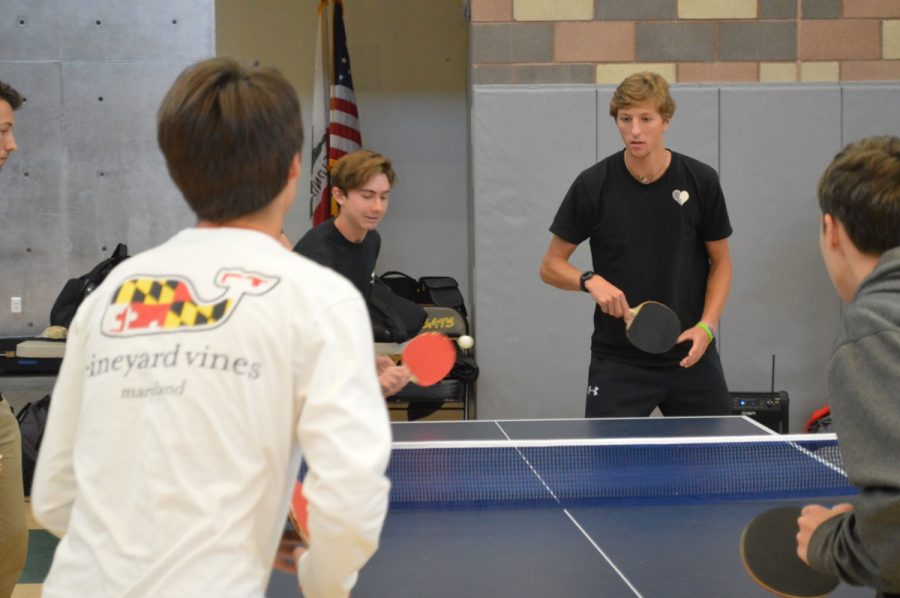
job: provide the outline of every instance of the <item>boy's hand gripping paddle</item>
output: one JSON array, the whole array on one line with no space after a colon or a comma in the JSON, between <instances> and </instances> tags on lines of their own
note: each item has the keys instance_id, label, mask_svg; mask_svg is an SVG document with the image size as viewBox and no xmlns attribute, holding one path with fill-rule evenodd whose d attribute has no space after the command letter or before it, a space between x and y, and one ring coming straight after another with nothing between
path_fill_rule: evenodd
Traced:
<instances>
[{"instance_id":1,"label":"boy's hand gripping paddle","mask_svg":"<svg viewBox=\"0 0 900 598\"><path fill-rule=\"evenodd\" d=\"M451 370L456 360L456 349L453 342L446 336L440 333L430 332L420 334L411 340L403 350L402 361L410 370L412 374L411 381L420 386L430 386L442 380Z\"/></svg>"},{"instance_id":2,"label":"boy's hand gripping paddle","mask_svg":"<svg viewBox=\"0 0 900 598\"><path fill-rule=\"evenodd\" d=\"M827 596L839 583L838 577L818 572L807 565L798 557L796 538L801 507L782 507L765 511L756 516L743 531L740 541L740 555L746 570L754 581L767 590L779 596L790 598L815 598Z\"/></svg>"},{"instance_id":3,"label":"boy's hand gripping paddle","mask_svg":"<svg viewBox=\"0 0 900 598\"><path fill-rule=\"evenodd\" d=\"M681 324L676 314L668 307L661 303L653 301L647 301L628 311L632 319L626 323L626 335L629 340L636 348L649 353L664 353L672 348L681 332Z\"/></svg>"}]
</instances>

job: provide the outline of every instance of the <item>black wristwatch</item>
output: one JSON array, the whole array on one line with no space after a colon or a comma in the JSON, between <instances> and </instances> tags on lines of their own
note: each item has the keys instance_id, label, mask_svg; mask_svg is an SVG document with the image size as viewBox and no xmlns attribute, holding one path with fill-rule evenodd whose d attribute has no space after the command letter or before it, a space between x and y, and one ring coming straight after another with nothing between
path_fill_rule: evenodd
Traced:
<instances>
[{"instance_id":1,"label":"black wristwatch","mask_svg":"<svg viewBox=\"0 0 900 598\"><path fill-rule=\"evenodd\" d=\"M586 286L586 282L591 278L595 276L595 273L592 271L586 271L580 276L580 280L579 282L581 290L585 292L589 292Z\"/></svg>"}]
</instances>

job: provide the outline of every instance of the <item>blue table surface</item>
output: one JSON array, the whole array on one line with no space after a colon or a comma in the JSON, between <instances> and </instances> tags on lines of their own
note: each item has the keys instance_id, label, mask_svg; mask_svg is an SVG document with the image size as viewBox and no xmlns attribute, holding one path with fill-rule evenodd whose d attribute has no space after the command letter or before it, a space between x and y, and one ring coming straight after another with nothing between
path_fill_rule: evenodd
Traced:
<instances>
[{"instance_id":1,"label":"blue table surface","mask_svg":"<svg viewBox=\"0 0 900 598\"><path fill-rule=\"evenodd\" d=\"M834 504L848 499L833 496L819 500L740 500L736 501L615 504L597 506L442 508L391 509L385 523L379 550L361 572L352 597L417 597L584 597L735 598L772 596L749 579L740 561L738 542L743 527L758 513L776 506L814 502ZM555 439L696 436L739 436L768 434L767 429L746 418L658 418L607 420L527 420L393 423L394 442L451 440ZM275 571L267 595L273 597L298 596L296 578ZM872 597L873 590L842 585L831 595L837 598Z\"/></svg>"}]
</instances>

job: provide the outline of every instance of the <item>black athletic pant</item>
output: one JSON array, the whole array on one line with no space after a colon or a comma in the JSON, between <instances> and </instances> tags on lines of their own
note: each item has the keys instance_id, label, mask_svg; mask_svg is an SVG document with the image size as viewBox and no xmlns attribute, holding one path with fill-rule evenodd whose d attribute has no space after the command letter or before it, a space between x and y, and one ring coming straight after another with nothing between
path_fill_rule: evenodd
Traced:
<instances>
[{"instance_id":1,"label":"black athletic pant","mask_svg":"<svg viewBox=\"0 0 900 598\"><path fill-rule=\"evenodd\" d=\"M720 360L715 345L711 345L699 362L687 369L679 366L653 367L631 365L592 355L586 397L586 417L635 417L648 416L657 406L665 416L730 415L731 409L728 393Z\"/></svg>"}]
</instances>

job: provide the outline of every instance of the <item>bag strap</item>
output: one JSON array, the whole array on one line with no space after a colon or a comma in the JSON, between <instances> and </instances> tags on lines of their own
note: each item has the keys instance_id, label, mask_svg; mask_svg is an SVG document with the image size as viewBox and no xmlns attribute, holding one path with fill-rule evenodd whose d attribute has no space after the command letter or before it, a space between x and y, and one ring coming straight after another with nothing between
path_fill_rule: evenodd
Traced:
<instances>
[{"instance_id":1,"label":"bag strap","mask_svg":"<svg viewBox=\"0 0 900 598\"><path fill-rule=\"evenodd\" d=\"M113 258L120 259L128 257L128 249L126 244L122 243L118 243L116 248L111 256Z\"/></svg>"},{"instance_id":2,"label":"bag strap","mask_svg":"<svg viewBox=\"0 0 900 598\"><path fill-rule=\"evenodd\" d=\"M110 256L99 263L85 276L89 282L101 276L105 278L106 274L116 265L128 257L128 253L127 244L119 243Z\"/></svg>"},{"instance_id":3,"label":"bag strap","mask_svg":"<svg viewBox=\"0 0 900 598\"><path fill-rule=\"evenodd\" d=\"M393 278L400 278L407 279L413 282L417 282L416 279L402 272L394 270L389 271L385 272L379 277L384 278L388 277Z\"/></svg>"}]
</instances>

